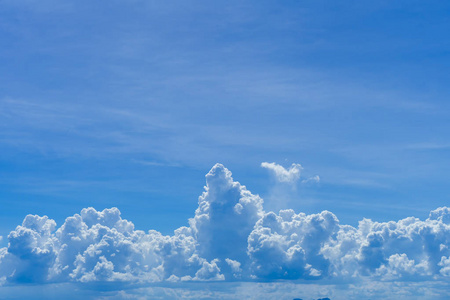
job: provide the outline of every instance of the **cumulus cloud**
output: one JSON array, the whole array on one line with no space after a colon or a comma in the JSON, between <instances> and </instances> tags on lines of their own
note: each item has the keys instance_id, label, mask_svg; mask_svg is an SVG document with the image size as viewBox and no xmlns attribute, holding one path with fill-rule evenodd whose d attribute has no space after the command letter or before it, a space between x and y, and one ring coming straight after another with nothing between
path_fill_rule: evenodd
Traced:
<instances>
[{"instance_id":1,"label":"cumulus cloud","mask_svg":"<svg viewBox=\"0 0 450 300\"><path fill-rule=\"evenodd\" d=\"M286 169L282 166L273 162L274 163L263 162L262 164L261 162L261 167L265 168L271 171L279 182L293 183L299 180L302 168L303 167L299 164L293 163L289 169L288 170Z\"/></svg>"},{"instance_id":2,"label":"cumulus cloud","mask_svg":"<svg viewBox=\"0 0 450 300\"><path fill-rule=\"evenodd\" d=\"M66 283L119 282L123 284L136 284L166 282L209 281L294 280L344 280L369 279L375 282L392 281L437 281L450 282L450 208L444 207L432 211L426 221L411 217L397 221L379 222L363 219L357 227L341 224L336 216L328 211L309 215L288 209L277 212L264 211L262 198L253 194L238 182L233 180L231 172L222 165L216 164L206 176L205 190L198 200L198 207L189 222L189 226L176 229L173 235L163 235L155 230L143 231L135 229L132 222L122 219L119 209L113 208L98 211L92 208L83 209L79 214L68 217L60 227L46 216L28 215L20 225L8 235L8 246L0 249L0 284L43 283Z\"/></svg>"},{"instance_id":3,"label":"cumulus cloud","mask_svg":"<svg viewBox=\"0 0 450 300\"><path fill-rule=\"evenodd\" d=\"M299 164L293 163L288 170L281 165L274 163L262 162L261 167L268 169L274 176L278 182L287 183L293 184L299 181L303 167ZM305 179L301 180L301 184L307 184L316 183L320 182L320 177L316 174L315 176L309 177Z\"/></svg>"}]
</instances>

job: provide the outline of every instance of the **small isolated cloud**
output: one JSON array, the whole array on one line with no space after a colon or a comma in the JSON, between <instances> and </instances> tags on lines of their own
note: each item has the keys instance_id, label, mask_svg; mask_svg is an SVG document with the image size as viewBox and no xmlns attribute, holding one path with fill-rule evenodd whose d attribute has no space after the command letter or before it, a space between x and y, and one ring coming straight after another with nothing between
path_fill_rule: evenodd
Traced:
<instances>
[{"instance_id":1,"label":"small isolated cloud","mask_svg":"<svg viewBox=\"0 0 450 300\"><path fill-rule=\"evenodd\" d=\"M299 164L293 163L289 169L288 170L286 169L282 166L273 162L274 163L263 162L262 164L261 162L261 167L268 169L275 175L276 179L280 182L293 183L299 180L302 168L303 167Z\"/></svg>"},{"instance_id":2,"label":"small isolated cloud","mask_svg":"<svg viewBox=\"0 0 450 300\"><path fill-rule=\"evenodd\" d=\"M302 184L319 183L320 182L320 178L317 174L316 176L310 177L301 181Z\"/></svg>"}]
</instances>

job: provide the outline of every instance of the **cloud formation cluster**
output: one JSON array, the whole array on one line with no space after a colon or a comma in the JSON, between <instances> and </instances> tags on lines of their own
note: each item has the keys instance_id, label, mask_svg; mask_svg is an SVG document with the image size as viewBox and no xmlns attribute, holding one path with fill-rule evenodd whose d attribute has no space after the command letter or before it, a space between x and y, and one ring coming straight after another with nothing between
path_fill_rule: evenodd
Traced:
<instances>
[{"instance_id":1,"label":"cloud formation cluster","mask_svg":"<svg viewBox=\"0 0 450 300\"><path fill-rule=\"evenodd\" d=\"M58 227L54 221L45 216L27 215L22 224L9 234L7 247L0 249L0 282L6 284L56 282L114 282L131 283L205 281L236 281L290 279L316 280L337 278L342 279L368 278L380 281L441 280L450 282L450 209L446 207L439 208L431 212L428 219L422 220L412 217L397 221L381 223L365 219L359 222L359 227L342 225L334 214L328 211L310 215L283 209L277 213L264 211L263 200L238 182L234 181L230 171L217 163L206 176L205 190L199 198L199 205L193 218L189 219L189 226L176 229L173 235L166 236L154 230L147 231L135 230L133 223L121 218L119 209L114 208L97 211L92 208L83 209L81 213L67 218L62 226Z\"/></svg>"}]
</instances>

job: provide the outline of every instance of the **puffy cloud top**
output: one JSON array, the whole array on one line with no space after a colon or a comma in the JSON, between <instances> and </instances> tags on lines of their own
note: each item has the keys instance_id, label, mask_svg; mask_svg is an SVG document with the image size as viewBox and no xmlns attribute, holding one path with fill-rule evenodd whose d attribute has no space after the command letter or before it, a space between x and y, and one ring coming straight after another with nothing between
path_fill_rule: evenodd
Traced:
<instances>
[{"instance_id":1,"label":"puffy cloud top","mask_svg":"<svg viewBox=\"0 0 450 300\"><path fill-rule=\"evenodd\" d=\"M6 283L47 282L101 282L116 281L126 284L171 281L194 281L303 279L312 280L339 278L349 280L362 277L377 280L450 280L450 208L444 207L433 210L426 221L411 217L402 220L379 223L364 218L356 228L348 225L342 225L333 213L326 211L316 214L308 215L290 210L282 210L278 213L264 211L262 199L234 180L230 171L220 164L216 164L206 176L205 190L198 200L198 207L189 222L189 227L182 227L174 231L174 235L166 236L154 230L146 232L135 229L132 222L122 219L119 209L114 208L97 211L92 208L83 209L79 214L68 217L60 227L46 216L27 215L21 224L8 235L8 246L0 249L0 282ZM300 170L298 166L293 166L284 176L288 178Z\"/></svg>"},{"instance_id":2,"label":"puffy cloud top","mask_svg":"<svg viewBox=\"0 0 450 300\"><path fill-rule=\"evenodd\" d=\"M262 164L261 162L261 167L269 169L275 176L278 181L283 182L292 183L297 181L300 177L301 170L303 169L301 165L299 164L293 163L289 169L288 170L286 169L282 166L278 164L274 163L263 162Z\"/></svg>"},{"instance_id":3,"label":"puffy cloud top","mask_svg":"<svg viewBox=\"0 0 450 300\"><path fill-rule=\"evenodd\" d=\"M193 235L198 243L198 247L199 255L208 259L212 259L219 258L222 262L227 258L240 261L247 259L246 253L248 237L258 219L263 215L263 200L258 196L254 195L238 182L233 181L230 171L220 164L216 164L206 176L207 184L205 188L205 192L199 197L199 206L195 213L194 218L190 220Z\"/></svg>"}]
</instances>

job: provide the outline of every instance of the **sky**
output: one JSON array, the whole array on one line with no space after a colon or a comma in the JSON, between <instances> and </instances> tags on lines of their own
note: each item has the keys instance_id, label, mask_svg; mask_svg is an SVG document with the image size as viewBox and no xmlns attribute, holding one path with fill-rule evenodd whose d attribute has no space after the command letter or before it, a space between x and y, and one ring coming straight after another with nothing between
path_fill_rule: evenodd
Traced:
<instances>
[{"instance_id":1,"label":"sky","mask_svg":"<svg viewBox=\"0 0 450 300\"><path fill-rule=\"evenodd\" d=\"M162 298L214 298L244 295L254 283L263 296L269 291L309 291L304 299L317 299L331 295L336 299L350 299L358 294L383 299L381 288L390 282L393 294L403 283L419 299L428 299L417 291L429 291L436 299L445 298L450 274L449 184L450 158L449 78L450 52L450 4L443 1L150 1L0 0L0 247L0 290L9 297L20 294L22 285L33 283L28 295L49 290L64 293L69 285L91 297L144 297L152 293ZM91 254L106 241L87 238L104 234L119 244L133 245L131 254L119 262L109 256ZM175 258L163 252L144 252L181 244L180 270L173 266ZM370 282L371 290L345 294L356 279ZM85 241L79 245L65 240L64 230L72 225L79 229L71 235ZM262 263L277 253L286 260L276 262L282 273ZM124 283L121 291L98 285L111 281ZM319 245L308 241L306 232L314 232ZM239 240L237 249L216 246ZM145 263L149 269L129 265L131 261ZM272 241L278 250L268 249L263 241ZM336 281L335 276L346 277L345 283ZM413 253L405 245L422 249ZM325 285L329 294L319 294ZM436 235L428 239L429 230Z\"/></svg>"}]
</instances>

